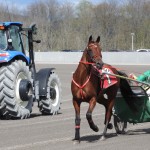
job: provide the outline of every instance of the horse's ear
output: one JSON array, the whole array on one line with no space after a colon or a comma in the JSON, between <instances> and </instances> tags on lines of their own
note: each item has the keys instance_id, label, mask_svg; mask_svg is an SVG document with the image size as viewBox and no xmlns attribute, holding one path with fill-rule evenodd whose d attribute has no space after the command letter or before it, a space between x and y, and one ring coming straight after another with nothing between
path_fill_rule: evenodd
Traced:
<instances>
[{"instance_id":1,"label":"horse's ear","mask_svg":"<svg viewBox=\"0 0 150 150\"><path fill-rule=\"evenodd\" d=\"M100 36L98 36L96 42L99 43L100 41Z\"/></svg>"},{"instance_id":2,"label":"horse's ear","mask_svg":"<svg viewBox=\"0 0 150 150\"><path fill-rule=\"evenodd\" d=\"M89 38L89 42L93 41L92 40L92 34Z\"/></svg>"}]
</instances>

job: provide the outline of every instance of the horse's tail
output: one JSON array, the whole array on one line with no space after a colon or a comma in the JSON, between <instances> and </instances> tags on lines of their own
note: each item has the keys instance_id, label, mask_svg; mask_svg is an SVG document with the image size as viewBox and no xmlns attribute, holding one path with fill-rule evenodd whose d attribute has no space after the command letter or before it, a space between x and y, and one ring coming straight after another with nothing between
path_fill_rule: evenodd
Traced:
<instances>
[{"instance_id":1,"label":"horse's tail","mask_svg":"<svg viewBox=\"0 0 150 150\"><path fill-rule=\"evenodd\" d=\"M135 102L139 99L137 95L133 92L129 83L126 79L120 78L120 90L122 95L129 107L133 112L137 112L138 111L135 105ZM126 77L128 76L124 73L120 71L118 71L118 74L122 76Z\"/></svg>"}]
</instances>

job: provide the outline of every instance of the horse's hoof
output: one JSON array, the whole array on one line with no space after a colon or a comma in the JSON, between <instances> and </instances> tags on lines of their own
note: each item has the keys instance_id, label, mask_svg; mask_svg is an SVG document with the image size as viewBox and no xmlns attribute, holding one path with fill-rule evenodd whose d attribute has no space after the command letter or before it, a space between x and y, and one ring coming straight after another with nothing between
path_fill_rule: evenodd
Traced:
<instances>
[{"instance_id":1,"label":"horse's hoof","mask_svg":"<svg viewBox=\"0 0 150 150\"><path fill-rule=\"evenodd\" d=\"M73 139L73 144L75 145L76 144L80 144L80 140L77 140Z\"/></svg>"},{"instance_id":2,"label":"horse's hoof","mask_svg":"<svg viewBox=\"0 0 150 150\"><path fill-rule=\"evenodd\" d=\"M95 125L89 127L94 131L97 132L99 131L99 128Z\"/></svg>"},{"instance_id":3,"label":"horse's hoof","mask_svg":"<svg viewBox=\"0 0 150 150\"><path fill-rule=\"evenodd\" d=\"M104 136L103 135L100 139L100 141L102 141L106 140L106 137Z\"/></svg>"},{"instance_id":4,"label":"horse's hoof","mask_svg":"<svg viewBox=\"0 0 150 150\"><path fill-rule=\"evenodd\" d=\"M113 129L113 127L112 123L109 123L107 127L109 129Z\"/></svg>"},{"instance_id":5,"label":"horse's hoof","mask_svg":"<svg viewBox=\"0 0 150 150\"><path fill-rule=\"evenodd\" d=\"M98 130L100 129L96 126L92 129L96 132L100 131Z\"/></svg>"}]
</instances>

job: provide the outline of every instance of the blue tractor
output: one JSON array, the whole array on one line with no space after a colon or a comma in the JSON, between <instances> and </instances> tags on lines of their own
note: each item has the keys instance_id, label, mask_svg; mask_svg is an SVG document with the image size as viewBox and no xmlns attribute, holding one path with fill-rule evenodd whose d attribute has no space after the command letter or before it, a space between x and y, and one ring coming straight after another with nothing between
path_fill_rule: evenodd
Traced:
<instances>
[{"instance_id":1,"label":"blue tractor","mask_svg":"<svg viewBox=\"0 0 150 150\"><path fill-rule=\"evenodd\" d=\"M33 103L37 100L39 109L42 114L47 114L52 115L57 114L60 108L61 100L61 84L57 74L54 72L54 68L43 68L37 72L35 63L34 58L33 43L40 43L40 40L36 40L32 37L38 32L35 24L34 24L27 28L24 28L22 23L18 22L0 22L0 118L6 118L8 119L13 118L17 118L24 119L29 117L32 111Z\"/></svg>"}]
</instances>

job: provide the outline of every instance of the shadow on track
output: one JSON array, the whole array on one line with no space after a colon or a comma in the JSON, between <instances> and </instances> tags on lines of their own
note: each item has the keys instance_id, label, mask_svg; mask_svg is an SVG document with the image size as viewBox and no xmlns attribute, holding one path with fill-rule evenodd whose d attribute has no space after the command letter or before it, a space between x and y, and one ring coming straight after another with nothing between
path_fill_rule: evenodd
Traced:
<instances>
[{"instance_id":1,"label":"shadow on track","mask_svg":"<svg viewBox=\"0 0 150 150\"><path fill-rule=\"evenodd\" d=\"M143 129L129 130L127 131L126 135L137 135L146 134L150 134L150 128L146 128L148 129Z\"/></svg>"},{"instance_id":2,"label":"shadow on track","mask_svg":"<svg viewBox=\"0 0 150 150\"><path fill-rule=\"evenodd\" d=\"M98 141L100 140L98 139L100 139L102 135L89 135L81 137L81 141L86 141L90 143L92 143ZM114 133L109 134L109 133L106 135L107 139L117 136L117 135L118 134Z\"/></svg>"},{"instance_id":3,"label":"shadow on track","mask_svg":"<svg viewBox=\"0 0 150 150\"><path fill-rule=\"evenodd\" d=\"M53 115L46 114L36 113L32 113L29 118L33 118L41 116L51 116ZM61 115L63 113L59 113L56 115Z\"/></svg>"}]
</instances>

